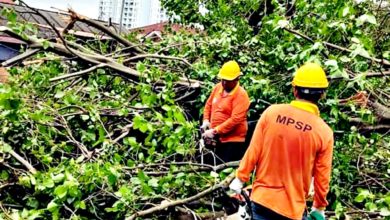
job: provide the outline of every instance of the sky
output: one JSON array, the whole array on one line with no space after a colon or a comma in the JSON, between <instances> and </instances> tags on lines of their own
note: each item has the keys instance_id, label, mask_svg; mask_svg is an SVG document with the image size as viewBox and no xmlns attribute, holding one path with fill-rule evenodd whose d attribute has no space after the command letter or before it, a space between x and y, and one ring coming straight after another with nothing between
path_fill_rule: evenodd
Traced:
<instances>
[{"instance_id":1,"label":"sky","mask_svg":"<svg viewBox=\"0 0 390 220\"><path fill-rule=\"evenodd\" d=\"M50 7L52 7L60 9L65 10L69 7L73 8L77 13L84 15L91 18L97 19L98 17L98 8L99 0L24 0L25 3L32 7L43 9L52 10L56 11L57 10Z\"/></svg>"}]
</instances>

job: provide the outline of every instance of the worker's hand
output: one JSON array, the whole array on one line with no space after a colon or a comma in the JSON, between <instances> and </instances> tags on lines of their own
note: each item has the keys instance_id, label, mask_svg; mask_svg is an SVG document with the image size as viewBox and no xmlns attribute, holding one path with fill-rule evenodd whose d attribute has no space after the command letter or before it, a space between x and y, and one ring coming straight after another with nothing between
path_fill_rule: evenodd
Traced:
<instances>
[{"instance_id":1,"label":"worker's hand","mask_svg":"<svg viewBox=\"0 0 390 220\"><path fill-rule=\"evenodd\" d=\"M320 208L312 207L310 214L311 219L320 220L325 220L325 208Z\"/></svg>"},{"instance_id":2,"label":"worker's hand","mask_svg":"<svg viewBox=\"0 0 390 220\"><path fill-rule=\"evenodd\" d=\"M308 195L307 201L308 199L308 201L312 201L314 197L314 178L312 178L312 179L309 190Z\"/></svg>"},{"instance_id":3,"label":"worker's hand","mask_svg":"<svg viewBox=\"0 0 390 220\"><path fill-rule=\"evenodd\" d=\"M208 120L204 120L200 128L204 130L205 130L209 129L210 125L210 122Z\"/></svg>"},{"instance_id":4,"label":"worker's hand","mask_svg":"<svg viewBox=\"0 0 390 220\"><path fill-rule=\"evenodd\" d=\"M215 129L210 129L206 130L203 134L203 138L204 137L211 139L214 138L216 131L215 133Z\"/></svg>"},{"instance_id":5,"label":"worker's hand","mask_svg":"<svg viewBox=\"0 0 390 220\"><path fill-rule=\"evenodd\" d=\"M239 179L236 177L231 183L229 186L230 190L234 191L235 193L240 194L242 190L244 182L243 182Z\"/></svg>"}]
</instances>

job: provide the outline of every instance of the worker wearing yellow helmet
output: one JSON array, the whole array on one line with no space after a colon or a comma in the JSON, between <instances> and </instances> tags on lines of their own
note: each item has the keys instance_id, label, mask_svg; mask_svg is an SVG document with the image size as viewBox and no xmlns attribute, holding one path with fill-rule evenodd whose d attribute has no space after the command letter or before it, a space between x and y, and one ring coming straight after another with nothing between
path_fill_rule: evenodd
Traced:
<instances>
[{"instance_id":1,"label":"worker wearing yellow helmet","mask_svg":"<svg viewBox=\"0 0 390 220\"><path fill-rule=\"evenodd\" d=\"M204 110L203 123L201 127L204 132L202 135L205 140L217 140L214 142L205 141L209 144L208 148L212 150L211 153L213 155L208 155L207 163L213 164L218 164L241 159L245 151L244 143L247 130L247 113L250 103L248 95L244 88L239 85L239 80L241 73L238 63L234 61L227 61L222 67L219 72L218 77L222 81L213 88L212 92L207 101Z\"/></svg>"},{"instance_id":2,"label":"worker wearing yellow helmet","mask_svg":"<svg viewBox=\"0 0 390 220\"><path fill-rule=\"evenodd\" d=\"M276 104L269 107L263 112L258 122L249 146L241 162L236 174L236 179L230 184L230 188L239 194L244 183L250 180L251 172L256 168L256 177L252 185L251 199L252 203L252 215L254 220L281 219L305 219L306 200L308 196L311 182L314 176L314 198L312 210L308 219L325 219L324 210L328 203L326 199L329 187L334 139L332 129L321 119L317 103L323 96L329 84L324 71L317 63L306 63L297 70L292 82L295 100L288 104Z\"/></svg>"}]
</instances>

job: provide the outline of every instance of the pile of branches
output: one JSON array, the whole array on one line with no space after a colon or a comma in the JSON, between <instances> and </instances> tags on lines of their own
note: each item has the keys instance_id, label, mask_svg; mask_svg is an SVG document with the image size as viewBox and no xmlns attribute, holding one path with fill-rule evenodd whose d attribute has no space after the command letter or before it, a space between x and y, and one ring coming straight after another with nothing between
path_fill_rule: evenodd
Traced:
<instances>
[{"instance_id":1,"label":"pile of branches","mask_svg":"<svg viewBox=\"0 0 390 220\"><path fill-rule=\"evenodd\" d=\"M0 157L1 177L0 184L0 207L4 218L13 219L17 216L33 218L51 216L71 218L79 216L99 219L116 218L134 219L138 217L154 215L166 216L175 213L184 213L196 218L209 218L225 215L221 207L212 213L197 213L191 209L202 208L203 203L195 202L206 197L210 205L213 192L226 188L232 179L231 170L224 175L211 177L210 173L237 166L237 162L216 167L196 163L195 154L198 136L191 113L195 99L203 83L186 76L195 70L186 59L158 53L148 53L141 43L137 45L103 25L69 10L70 20L66 28L59 30L40 12L23 3L34 14L42 17L58 37L53 41L39 39L6 26L0 27L0 32L24 42L27 47L23 53L2 63L2 72L9 72L8 83L1 87L1 123L6 127L2 131ZM112 42L108 49L102 49L100 45L80 44L76 36L69 35L69 31L78 22L82 22L100 31ZM190 207L186 205L192 202L196 203ZM174 191L180 185L182 189Z\"/></svg>"}]
</instances>

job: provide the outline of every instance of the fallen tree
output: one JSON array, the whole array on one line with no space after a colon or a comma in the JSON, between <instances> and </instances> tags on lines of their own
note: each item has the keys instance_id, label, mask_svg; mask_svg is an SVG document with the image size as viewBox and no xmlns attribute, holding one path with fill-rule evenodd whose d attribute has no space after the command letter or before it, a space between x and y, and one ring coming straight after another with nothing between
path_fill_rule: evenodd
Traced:
<instances>
[{"instance_id":1,"label":"fallen tree","mask_svg":"<svg viewBox=\"0 0 390 220\"><path fill-rule=\"evenodd\" d=\"M2 131L0 152L0 199L3 218L45 218L49 217L102 219L169 218L183 214L192 219L207 219L226 215L226 198L218 199L213 193L227 187L238 161L214 166L198 163L197 154L199 113L210 89L214 84L216 74L221 64L228 59L237 59L242 66L242 84L247 90L252 100L249 120L257 120L262 111L271 104L289 101L291 73L298 64L310 60L316 60L323 63L332 80L327 102L321 104L322 115L334 130L336 137L334 167L328 216L353 216L357 218L375 218L387 215L388 181L389 136L388 103L389 98L387 57L382 54L362 54L346 42L328 33L328 39L321 39L308 31L312 26L305 22L292 28L293 34L280 26L278 10L267 12L257 37L236 12L244 13L248 5L244 0L237 10L226 9L230 16L219 14L211 19L220 19L224 22L215 22L206 33L185 32L168 35L160 42L147 41L140 43L130 36L122 36L71 10L68 26L60 30L48 22L48 26L58 38L50 41L36 38L17 30L24 30L23 24L17 22L8 27L0 27L0 31L24 42L26 49L22 54L2 63L9 73L8 84L0 84L0 120ZM97 29L111 41L109 45L99 40L85 44L72 35L71 28L78 22L82 22ZM308 9L293 9L295 15L290 22L303 19ZM214 11L223 6L207 3ZM337 56L330 55L329 51L338 51ZM331 19L339 19L324 12ZM177 9L185 3L177 3ZM312 38L324 43L318 44ZM196 2L188 1L188 6ZM31 8L31 13L39 14ZM356 91L366 91L365 95Z\"/></svg>"}]
</instances>

